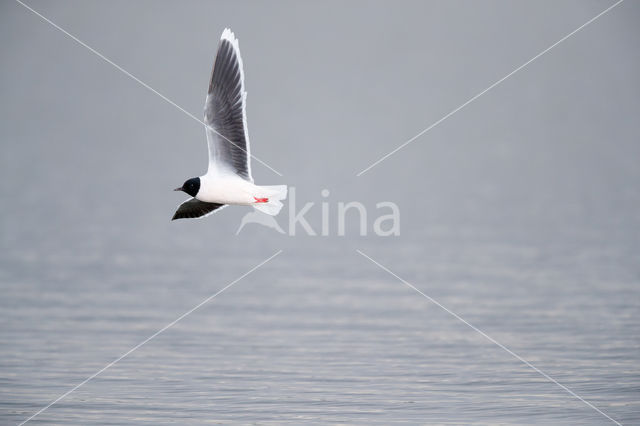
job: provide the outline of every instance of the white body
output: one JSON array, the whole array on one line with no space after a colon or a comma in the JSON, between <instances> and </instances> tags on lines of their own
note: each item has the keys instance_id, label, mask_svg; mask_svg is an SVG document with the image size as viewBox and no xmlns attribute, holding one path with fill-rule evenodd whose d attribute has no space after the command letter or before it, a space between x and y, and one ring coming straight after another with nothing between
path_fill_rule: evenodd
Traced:
<instances>
[{"instance_id":1,"label":"white body","mask_svg":"<svg viewBox=\"0 0 640 426\"><path fill-rule=\"evenodd\" d=\"M206 175L200 176L200 188L195 198L203 202L230 205L250 205L262 212L271 215L277 215L281 209L283 205L281 201L285 199L287 195L287 189L286 185L269 186L259 186L222 167L211 168Z\"/></svg>"},{"instance_id":2,"label":"white body","mask_svg":"<svg viewBox=\"0 0 640 426\"><path fill-rule=\"evenodd\" d=\"M201 186L196 198L201 201L233 205L252 205L256 203L256 198L268 198L275 193L268 187L262 187L246 180L233 173L207 173L206 175L200 176Z\"/></svg>"}]
</instances>

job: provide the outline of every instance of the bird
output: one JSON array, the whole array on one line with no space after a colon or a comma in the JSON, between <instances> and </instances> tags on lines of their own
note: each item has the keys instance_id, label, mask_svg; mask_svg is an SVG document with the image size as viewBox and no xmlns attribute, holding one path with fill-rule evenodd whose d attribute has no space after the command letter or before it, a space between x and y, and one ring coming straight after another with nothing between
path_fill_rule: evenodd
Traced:
<instances>
[{"instance_id":1,"label":"bird","mask_svg":"<svg viewBox=\"0 0 640 426\"><path fill-rule=\"evenodd\" d=\"M240 205L251 206L264 213L274 216L278 214L283 205L281 201L287 198L287 185L263 186L255 185L251 173L251 157L246 115L246 96L243 66L238 41L234 33L227 27L221 35L213 66L204 109L204 121L208 146L209 162L206 174L186 180L182 185L174 190L184 192L192 197L179 205L172 219L203 218L219 211L229 205Z\"/></svg>"}]
</instances>

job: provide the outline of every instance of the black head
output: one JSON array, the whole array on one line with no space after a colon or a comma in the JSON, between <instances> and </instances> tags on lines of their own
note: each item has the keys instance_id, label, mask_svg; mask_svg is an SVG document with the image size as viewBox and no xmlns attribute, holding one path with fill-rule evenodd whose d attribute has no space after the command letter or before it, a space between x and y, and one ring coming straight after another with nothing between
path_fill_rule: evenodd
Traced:
<instances>
[{"instance_id":1,"label":"black head","mask_svg":"<svg viewBox=\"0 0 640 426\"><path fill-rule=\"evenodd\" d=\"M193 197L195 197L198 192L200 188L200 179L199 177L195 177L187 180L184 183L181 188L176 188L175 191L182 191L188 194Z\"/></svg>"}]
</instances>

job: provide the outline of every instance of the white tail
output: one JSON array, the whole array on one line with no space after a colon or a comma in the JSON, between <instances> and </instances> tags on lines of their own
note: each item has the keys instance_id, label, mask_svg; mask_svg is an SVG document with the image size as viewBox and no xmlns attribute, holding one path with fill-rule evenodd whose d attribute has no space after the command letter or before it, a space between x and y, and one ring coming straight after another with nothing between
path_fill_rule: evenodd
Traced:
<instances>
[{"instance_id":1,"label":"white tail","mask_svg":"<svg viewBox=\"0 0 640 426\"><path fill-rule=\"evenodd\" d=\"M283 206L282 202L280 200L286 199L287 195L287 185L277 185L275 186L262 186L258 187L258 194L255 195L256 198L267 198L268 202L259 202L252 205L257 209L262 212L273 216L277 215Z\"/></svg>"}]
</instances>

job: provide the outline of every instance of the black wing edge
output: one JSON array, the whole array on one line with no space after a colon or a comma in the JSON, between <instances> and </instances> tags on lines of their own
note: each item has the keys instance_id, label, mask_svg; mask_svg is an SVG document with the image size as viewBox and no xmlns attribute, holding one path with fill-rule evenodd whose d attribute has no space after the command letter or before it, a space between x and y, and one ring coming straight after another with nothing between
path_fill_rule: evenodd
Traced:
<instances>
[{"instance_id":1,"label":"black wing edge","mask_svg":"<svg viewBox=\"0 0 640 426\"><path fill-rule=\"evenodd\" d=\"M230 30L228 35L226 29L218 44L218 48L212 69L208 90L208 94L215 94L224 98L230 101L241 101L240 94L241 96L243 73L241 59L237 46L237 41L234 34Z\"/></svg>"},{"instance_id":2,"label":"black wing edge","mask_svg":"<svg viewBox=\"0 0 640 426\"><path fill-rule=\"evenodd\" d=\"M237 174L247 180L252 181L250 167L248 140L246 129L244 105L245 101L244 95L242 61L235 36L230 30L225 30L219 44L213 67L209 86L207 102L205 109L205 122L210 125L232 143L223 142L225 152L220 154L227 157Z\"/></svg>"},{"instance_id":3,"label":"black wing edge","mask_svg":"<svg viewBox=\"0 0 640 426\"><path fill-rule=\"evenodd\" d=\"M225 206L225 204L222 204L205 202L192 198L179 206L172 219L172 221L177 219L198 218L203 217Z\"/></svg>"}]
</instances>

